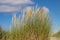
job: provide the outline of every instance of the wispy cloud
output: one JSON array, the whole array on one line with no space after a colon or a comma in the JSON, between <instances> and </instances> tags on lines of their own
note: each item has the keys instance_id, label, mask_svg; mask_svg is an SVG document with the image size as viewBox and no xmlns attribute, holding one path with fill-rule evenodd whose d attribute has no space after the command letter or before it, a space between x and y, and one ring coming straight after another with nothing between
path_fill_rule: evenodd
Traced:
<instances>
[{"instance_id":1,"label":"wispy cloud","mask_svg":"<svg viewBox=\"0 0 60 40\"><path fill-rule=\"evenodd\" d=\"M25 5L30 4L32 5L34 3L30 0L0 0L0 12L7 12L18 11L19 9L20 7L21 9L21 5ZM19 7L19 8L18 9L18 7Z\"/></svg>"},{"instance_id":2,"label":"wispy cloud","mask_svg":"<svg viewBox=\"0 0 60 40\"><path fill-rule=\"evenodd\" d=\"M0 12L9 12L18 11L18 8L14 7L7 6L3 5L4 6L0 6Z\"/></svg>"},{"instance_id":3,"label":"wispy cloud","mask_svg":"<svg viewBox=\"0 0 60 40\"><path fill-rule=\"evenodd\" d=\"M5 4L16 5L28 4L32 4L34 3L30 0L0 0L0 1L1 4Z\"/></svg>"}]
</instances>

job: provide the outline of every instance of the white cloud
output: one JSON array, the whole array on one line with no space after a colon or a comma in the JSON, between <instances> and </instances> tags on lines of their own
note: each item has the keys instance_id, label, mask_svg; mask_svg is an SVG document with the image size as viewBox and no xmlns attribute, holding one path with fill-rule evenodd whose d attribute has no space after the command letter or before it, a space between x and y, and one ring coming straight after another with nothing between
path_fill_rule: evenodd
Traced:
<instances>
[{"instance_id":1,"label":"white cloud","mask_svg":"<svg viewBox=\"0 0 60 40\"><path fill-rule=\"evenodd\" d=\"M1 4L5 4L16 5L28 4L32 4L34 3L30 0L0 0L0 1Z\"/></svg>"},{"instance_id":2,"label":"white cloud","mask_svg":"<svg viewBox=\"0 0 60 40\"><path fill-rule=\"evenodd\" d=\"M0 0L0 12L7 12L18 11L19 9L17 8L20 7L21 9L21 5L33 4L34 3L30 0ZM16 7L17 5L18 7ZM18 6L18 5L19 5L20 6Z\"/></svg>"},{"instance_id":3,"label":"white cloud","mask_svg":"<svg viewBox=\"0 0 60 40\"><path fill-rule=\"evenodd\" d=\"M18 8L14 7L7 6L3 5L4 6L0 6L0 12L9 12L18 11Z\"/></svg>"}]
</instances>

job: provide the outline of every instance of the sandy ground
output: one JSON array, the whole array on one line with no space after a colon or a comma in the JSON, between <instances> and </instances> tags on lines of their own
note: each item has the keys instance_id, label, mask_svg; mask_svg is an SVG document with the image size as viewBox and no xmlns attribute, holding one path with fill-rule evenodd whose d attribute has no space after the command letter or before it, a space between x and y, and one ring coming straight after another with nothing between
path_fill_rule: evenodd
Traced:
<instances>
[{"instance_id":1,"label":"sandy ground","mask_svg":"<svg viewBox=\"0 0 60 40\"><path fill-rule=\"evenodd\" d=\"M60 38L56 37L50 37L50 40L60 40Z\"/></svg>"}]
</instances>

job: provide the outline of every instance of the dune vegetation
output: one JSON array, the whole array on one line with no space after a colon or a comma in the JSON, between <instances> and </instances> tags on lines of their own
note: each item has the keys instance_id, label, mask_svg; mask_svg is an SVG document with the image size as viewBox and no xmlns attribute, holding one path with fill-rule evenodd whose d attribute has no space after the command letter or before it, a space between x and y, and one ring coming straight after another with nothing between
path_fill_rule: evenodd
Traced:
<instances>
[{"instance_id":1,"label":"dune vegetation","mask_svg":"<svg viewBox=\"0 0 60 40\"><path fill-rule=\"evenodd\" d=\"M14 27L12 25L11 32L9 29L8 33L7 31L5 35L6 37L5 36L4 40L49 40L49 36L51 35L51 23L49 17L49 12L46 11L44 6L43 8L38 7L36 8L27 8L26 13L25 11L25 16L23 12L22 15L23 13L22 18L22 22L20 26L16 25L18 26ZM2 40L3 38L3 37L2 35ZM6 34L7 34L8 35L6 35ZM0 34L0 36L1 36L1 35ZM1 39L1 38L0 37L0 39Z\"/></svg>"},{"instance_id":2,"label":"dune vegetation","mask_svg":"<svg viewBox=\"0 0 60 40\"><path fill-rule=\"evenodd\" d=\"M52 35L55 37L60 37L60 31L54 34Z\"/></svg>"}]
</instances>

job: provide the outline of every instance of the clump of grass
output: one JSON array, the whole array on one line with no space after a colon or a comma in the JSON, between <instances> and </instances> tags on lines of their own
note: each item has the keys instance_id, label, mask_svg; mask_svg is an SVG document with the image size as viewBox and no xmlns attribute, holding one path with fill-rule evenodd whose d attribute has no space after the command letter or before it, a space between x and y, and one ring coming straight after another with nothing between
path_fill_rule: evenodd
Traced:
<instances>
[{"instance_id":1,"label":"clump of grass","mask_svg":"<svg viewBox=\"0 0 60 40\"><path fill-rule=\"evenodd\" d=\"M3 30L3 29L0 25L0 40L6 40L7 38L7 36L8 35L7 31ZM6 34L7 34L7 35L6 35Z\"/></svg>"},{"instance_id":2,"label":"clump of grass","mask_svg":"<svg viewBox=\"0 0 60 40\"><path fill-rule=\"evenodd\" d=\"M13 32L11 32L11 34L12 36L11 37L13 38L11 40L49 40L50 28L52 26L50 24L51 24L49 20L49 19L46 13L48 13L48 12L45 12L45 9L40 9L39 7L35 8L34 10L33 8L28 8L26 12L26 15L23 14L22 19L23 21L22 21L22 25L20 26L20 29L17 28L15 28ZM24 16L26 16L25 20L24 20ZM27 20L25 21L25 20ZM16 27L17 27L17 26Z\"/></svg>"}]
</instances>

